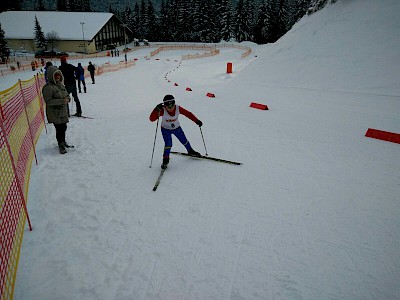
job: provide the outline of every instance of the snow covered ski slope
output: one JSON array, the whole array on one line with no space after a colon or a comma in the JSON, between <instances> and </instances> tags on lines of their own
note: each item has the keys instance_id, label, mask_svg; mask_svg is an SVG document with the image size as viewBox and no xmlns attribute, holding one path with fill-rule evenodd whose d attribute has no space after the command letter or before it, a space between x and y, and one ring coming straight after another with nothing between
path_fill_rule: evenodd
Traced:
<instances>
[{"instance_id":1,"label":"snow covered ski slope","mask_svg":"<svg viewBox=\"0 0 400 300\"><path fill-rule=\"evenodd\" d=\"M15 299L43 300L48 299L320 299L398 299L400 294L400 159L400 145L364 137L368 128L400 133L400 91L399 48L400 1L395 0L340 0L317 13L304 18L285 36L275 44L259 46L247 43L254 50L248 58L241 59L242 50L222 49L219 55L203 59L179 61L184 51L163 52L149 60L143 59L153 49L134 52L138 59L136 67L96 77L96 85L88 85L88 93L80 95L84 115L95 119L70 118L66 141L76 146L63 156L58 153L54 129L49 125L48 133L41 136L37 150L39 165L32 168L28 205L33 231L25 233L15 288ZM204 123L202 127L209 155L243 163L239 166L197 160L173 155L157 192L151 190L160 171L164 144L160 132L156 140L153 168L148 167L154 140L155 123L149 122L149 114L166 94L173 94L178 104L191 111ZM204 155L203 141L196 124L181 115L180 122L193 148ZM251 102L266 104L270 110L259 110L249 107ZM175 139L172 151L185 152L184 147ZM233 62L233 74L226 74L226 62ZM215 94L215 98L206 97L207 92Z\"/></svg>"}]
</instances>

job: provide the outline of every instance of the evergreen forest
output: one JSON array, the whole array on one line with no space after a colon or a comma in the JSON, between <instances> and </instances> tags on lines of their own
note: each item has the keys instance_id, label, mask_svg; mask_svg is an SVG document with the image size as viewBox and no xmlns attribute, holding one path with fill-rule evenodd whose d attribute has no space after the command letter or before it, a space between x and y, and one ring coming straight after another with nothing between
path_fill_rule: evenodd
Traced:
<instances>
[{"instance_id":1,"label":"evergreen forest","mask_svg":"<svg viewBox=\"0 0 400 300\"><path fill-rule=\"evenodd\" d=\"M130 2L124 7L109 4L107 8L100 9L96 0L61 0L45 2L47 0L1 0L0 11L12 10L65 11L78 12L105 11L113 13L125 23L132 33L131 38L144 39L151 41L180 42L193 42L214 43L222 41L234 41L238 42L249 41L260 44L273 43L286 33L298 20L308 13L312 13L320 9L326 4L337 0L163 0L159 1L153 0L138 0Z\"/></svg>"}]
</instances>

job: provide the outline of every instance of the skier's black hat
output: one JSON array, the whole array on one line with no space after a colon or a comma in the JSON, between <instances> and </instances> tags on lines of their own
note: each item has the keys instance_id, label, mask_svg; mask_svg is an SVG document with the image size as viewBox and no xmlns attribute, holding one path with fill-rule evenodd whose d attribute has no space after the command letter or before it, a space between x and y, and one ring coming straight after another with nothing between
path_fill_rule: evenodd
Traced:
<instances>
[{"instance_id":1,"label":"skier's black hat","mask_svg":"<svg viewBox=\"0 0 400 300\"><path fill-rule=\"evenodd\" d=\"M163 102L168 102L174 100L175 100L173 96L171 95L168 95L164 96Z\"/></svg>"},{"instance_id":2,"label":"skier's black hat","mask_svg":"<svg viewBox=\"0 0 400 300\"><path fill-rule=\"evenodd\" d=\"M171 95L166 95L165 97L164 95L163 103L166 105L171 105L171 106L175 104L175 100L173 96Z\"/></svg>"}]
</instances>

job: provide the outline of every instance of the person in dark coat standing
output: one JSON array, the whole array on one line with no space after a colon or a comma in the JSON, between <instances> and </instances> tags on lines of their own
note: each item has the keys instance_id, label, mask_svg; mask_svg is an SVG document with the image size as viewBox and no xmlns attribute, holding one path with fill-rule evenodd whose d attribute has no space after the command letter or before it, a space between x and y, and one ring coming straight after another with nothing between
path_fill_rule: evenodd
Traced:
<instances>
[{"instance_id":1,"label":"person in dark coat standing","mask_svg":"<svg viewBox=\"0 0 400 300\"><path fill-rule=\"evenodd\" d=\"M59 68L61 71L64 77L64 83L67 90L69 94L72 93L72 95L76 104L76 108L77 110L75 114L73 115L76 116L81 117L82 115L82 111L80 101L78 97L76 85L76 79L77 67L76 67L71 64L67 63L66 57L61 57L61 64Z\"/></svg>"},{"instance_id":2,"label":"person in dark coat standing","mask_svg":"<svg viewBox=\"0 0 400 300\"><path fill-rule=\"evenodd\" d=\"M48 83L47 72L48 74L48 67L51 66L52 66L52 62L51 61L47 61L45 66L44 69L45 70L44 73L46 83Z\"/></svg>"},{"instance_id":3,"label":"person in dark coat standing","mask_svg":"<svg viewBox=\"0 0 400 300\"><path fill-rule=\"evenodd\" d=\"M86 93L87 92L86 87L84 72L84 69L81 64L82 63L78 63L77 71L76 75L78 82L78 89L80 94L81 92L81 82L82 84L84 89L84 93Z\"/></svg>"},{"instance_id":4,"label":"person in dark coat standing","mask_svg":"<svg viewBox=\"0 0 400 300\"><path fill-rule=\"evenodd\" d=\"M88 70L90 73L92 81L92 84L95 84L95 79L94 74L96 69L94 65L90 62L89 63Z\"/></svg>"},{"instance_id":5,"label":"person in dark coat standing","mask_svg":"<svg viewBox=\"0 0 400 300\"><path fill-rule=\"evenodd\" d=\"M53 123L55 127L56 131L56 137L58 144L60 153L63 154L67 153L66 147L67 148L73 147L66 143L65 138L67 128L68 118L68 104L70 101L70 97L63 83L64 78L62 72L54 66L48 66L47 71L48 82L43 86L42 91L43 97L46 104L46 116L49 123Z\"/></svg>"}]
</instances>

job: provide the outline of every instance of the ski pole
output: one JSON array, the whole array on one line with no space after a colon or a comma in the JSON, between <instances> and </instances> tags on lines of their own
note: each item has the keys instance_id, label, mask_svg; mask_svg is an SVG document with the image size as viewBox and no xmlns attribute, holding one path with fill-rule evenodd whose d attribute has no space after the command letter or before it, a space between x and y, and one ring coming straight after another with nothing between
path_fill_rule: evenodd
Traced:
<instances>
[{"instance_id":1,"label":"ski pole","mask_svg":"<svg viewBox=\"0 0 400 300\"><path fill-rule=\"evenodd\" d=\"M206 145L204 139L203 133L201 127L199 127L201 134L203 142L205 148L206 156L208 156Z\"/></svg>"},{"instance_id":2,"label":"ski pole","mask_svg":"<svg viewBox=\"0 0 400 300\"><path fill-rule=\"evenodd\" d=\"M152 164L154 153L156 141L156 138L158 130L159 119L158 117L157 122L155 136L154 141L152 154L151 161L149 168L153 167L152 166Z\"/></svg>"},{"instance_id":3,"label":"ski pole","mask_svg":"<svg viewBox=\"0 0 400 300\"><path fill-rule=\"evenodd\" d=\"M75 98L74 100L73 93L70 101L71 103L71 109L69 113L71 116L73 114L73 110L74 104Z\"/></svg>"}]
</instances>

